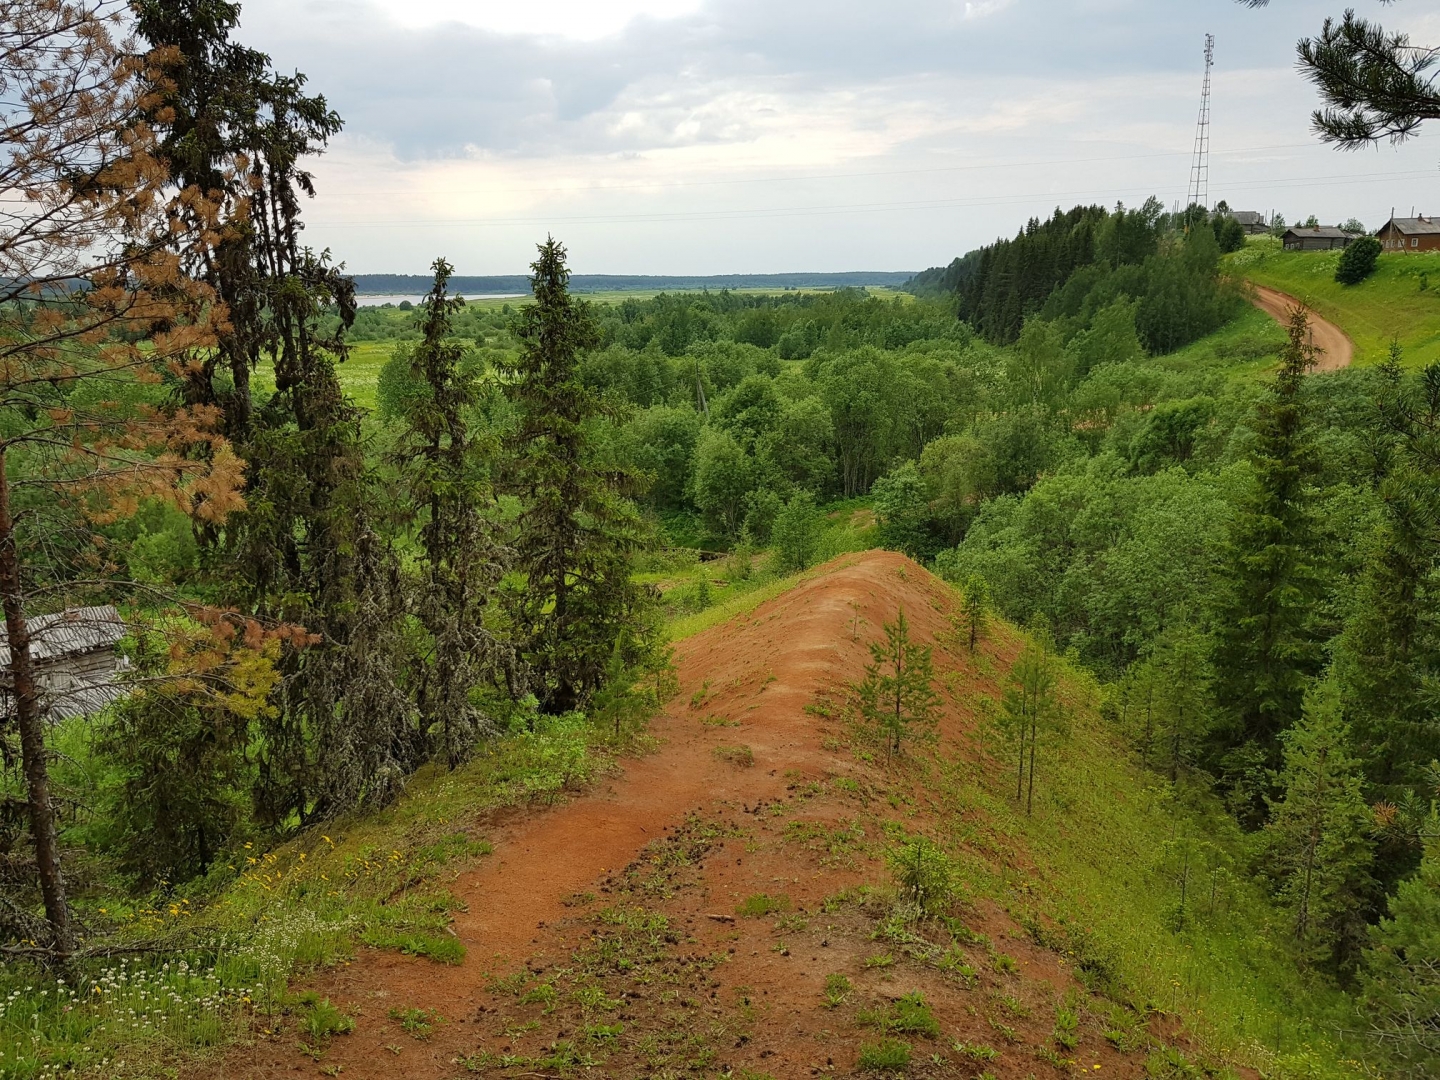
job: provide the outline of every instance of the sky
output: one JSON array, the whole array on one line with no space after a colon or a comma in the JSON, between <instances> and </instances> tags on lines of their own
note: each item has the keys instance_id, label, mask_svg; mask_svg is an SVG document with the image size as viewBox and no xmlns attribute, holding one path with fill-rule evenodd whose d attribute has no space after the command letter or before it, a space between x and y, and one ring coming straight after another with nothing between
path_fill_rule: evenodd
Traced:
<instances>
[{"instance_id":1,"label":"sky","mask_svg":"<svg viewBox=\"0 0 1440 1080\"><path fill-rule=\"evenodd\" d=\"M1076 203L1183 202L1187 194L1207 32L1216 35L1208 201L1332 224L1354 217L1374 229L1396 211L1440 212L1440 123L1403 145L1343 153L1319 143L1308 130L1315 92L1294 69L1294 44L1350 4L1421 43L1440 44L1440 12L1421 0L1383 7L1377 0L1278 0L1258 11L1224 0L363 0L243 0L239 41L268 52L281 72L301 71L345 121L345 129L313 167L319 193L306 209L307 239L359 273L425 273L435 256L445 255L462 275L522 273L547 234L564 241L578 273L690 274L923 269Z\"/></svg>"}]
</instances>

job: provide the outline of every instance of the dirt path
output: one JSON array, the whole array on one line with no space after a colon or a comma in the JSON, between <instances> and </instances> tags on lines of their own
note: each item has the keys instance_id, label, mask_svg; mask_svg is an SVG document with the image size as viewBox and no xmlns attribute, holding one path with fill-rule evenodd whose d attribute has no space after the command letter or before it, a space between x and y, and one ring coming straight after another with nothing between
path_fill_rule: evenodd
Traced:
<instances>
[{"instance_id":1,"label":"dirt path","mask_svg":"<svg viewBox=\"0 0 1440 1080\"><path fill-rule=\"evenodd\" d=\"M950 591L903 555L871 552L838 558L812 578L754 610L681 642L676 651L680 692L649 728L661 747L591 793L487 831L494 855L446 885L464 904L453 925L468 954L455 968L364 948L353 963L315 977L308 985L356 1018L355 1032L330 1040L312 1061L292 1020L262 1032L202 1075L264 1080L318 1074L353 1080L456 1080L459 1076L528 1077L596 1076L606 1079L733 1075L793 1080L852 1073L863 1040L874 1038L858 1010L886 1008L903 993L922 993L947 1037L924 1042L911 1074L917 1080L967 1080L980 1066L951 1047L953 1037L988 1044L1001 1030L1016 1047L988 1065L997 1080L1034 1076L1036 1047L1049 1048L1055 1001L1080 989L1064 958L1042 947L989 900L966 909L968 932L949 941L951 967L909 962L906 948L875 941L881 912L857 886L888 880L886 836L936 828L948 836L963 813L928 786L931 771L881 768L844 744L850 733L828 704L864 671L869 644L902 605L915 641L934 642L949 629ZM1013 662L1019 643L997 630L974 657L957 644L936 650L946 694L938 752L951 765L981 765L974 741L976 700L999 696L998 675ZM1083 1064L1111 1080L1144 1080L1145 1053L1117 1050L1088 1019ZM433 1029L419 1034L396 1019L417 1009L433 1015ZM823 1003L837 972L848 973L842 1002ZM740 905L766 896L781 902L762 917ZM1027 876L1034 869L1012 854L1004 862ZM1004 965L991 954L1003 941Z\"/></svg>"},{"instance_id":2,"label":"dirt path","mask_svg":"<svg viewBox=\"0 0 1440 1080\"><path fill-rule=\"evenodd\" d=\"M1341 328L1327 320L1293 296L1272 288L1252 283L1253 293L1251 298L1253 305L1265 312L1283 326L1288 326L1292 311L1297 307L1305 308L1308 316L1312 340L1319 354L1315 370L1319 372L1336 371L1349 366L1353 360L1354 344Z\"/></svg>"}]
</instances>

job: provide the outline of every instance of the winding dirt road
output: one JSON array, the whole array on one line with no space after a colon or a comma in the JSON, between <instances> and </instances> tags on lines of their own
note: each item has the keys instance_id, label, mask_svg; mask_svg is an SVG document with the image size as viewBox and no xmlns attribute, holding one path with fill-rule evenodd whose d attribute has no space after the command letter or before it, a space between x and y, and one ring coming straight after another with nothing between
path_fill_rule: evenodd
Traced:
<instances>
[{"instance_id":1,"label":"winding dirt road","mask_svg":"<svg viewBox=\"0 0 1440 1080\"><path fill-rule=\"evenodd\" d=\"M1293 296L1272 288L1252 283L1253 291L1251 302L1283 326L1288 326L1292 311L1297 307L1304 308L1308 315L1312 340L1318 352L1317 372L1336 371L1349 366L1353 360L1354 344L1341 328L1324 318Z\"/></svg>"}]
</instances>

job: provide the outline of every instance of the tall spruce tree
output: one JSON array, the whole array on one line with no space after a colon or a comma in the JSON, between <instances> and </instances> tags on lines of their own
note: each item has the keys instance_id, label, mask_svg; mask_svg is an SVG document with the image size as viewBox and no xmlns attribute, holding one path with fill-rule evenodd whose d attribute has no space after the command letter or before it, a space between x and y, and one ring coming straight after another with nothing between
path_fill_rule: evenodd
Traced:
<instances>
[{"instance_id":1,"label":"tall spruce tree","mask_svg":"<svg viewBox=\"0 0 1440 1080\"><path fill-rule=\"evenodd\" d=\"M1440 818L1432 812L1425 824L1426 849L1417 873L1401 882L1389 902L1387 915L1372 929L1362 977L1365 1003L1372 1023L1371 1036L1378 1049L1388 1075L1404 1080L1421 1080L1440 1074Z\"/></svg>"},{"instance_id":2,"label":"tall spruce tree","mask_svg":"<svg viewBox=\"0 0 1440 1080\"><path fill-rule=\"evenodd\" d=\"M1431 688L1440 672L1440 628L1434 619L1440 558L1440 422L1440 365L1431 365L1418 375L1406 375L1396 345L1381 369L1371 443L1375 484L1382 508L1381 523L1359 581L1346 625L1335 646L1335 664L1370 781L1394 800L1422 781L1426 764L1440 755L1440 724L1435 721Z\"/></svg>"},{"instance_id":3,"label":"tall spruce tree","mask_svg":"<svg viewBox=\"0 0 1440 1080\"><path fill-rule=\"evenodd\" d=\"M1276 875L1280 899L1290 913L1290 932L1305 959L1344 972L1352 971L1364 941L1366 911L1372 889L1373 845L1370 838L1372 816L1362 793L1363 780L1359 762L1351 752L1339 689L1332 679L1316 684L1306 696L1302 719L1282 735L1284 766L1278 778L1283 797L1272 801L1272 819L1266 828L1268 868Z\"/></svg>"},{"instance_id":4,"label":"tall spruce tree","mask_svg":"<svg viewBox=\"0 0 1440 1080\"><path fill-rule=\"evenodd\" d=\"M1250 456L1252 475L1230 529L1229 590L1217 614L1217 699L1229 722L1225 737L1232 747L1254 742L1273 767L1280 763L1280 735L1300 718L1307 681L1319 671L1322 653L1313 631L1314 606L1320 590L1316 567L1313 487L1317 466L1304 396L1305 378L1316 362L1304 309L1293 310L1278 373L1256 411L1254 441Z\"/></svg>"},{"instance_id":5,"label":"tall spruce tree","mask_svg":"<svg viewBox=\"0 0 1440 1080\"><path fill-rule=\"evenodd\" d=\"M452 768L466 758L480 733L491 724L476 702L476 688L500 681L511 694L518 692L513 652L486 619L511 555L500 539L493 510L494 496L489 473L497 446L471 434L472 412L482 399L479 370L466 362L465 345L451 337L453 317L464 309L464 299L449 295L448 282L454 268L442 258L434 261L434 285L422 308L422 339L409 354L410 373L418 392L405 397L394 456L401 478L407 514L417 534L421 556L414 596L416 614L428 634L427 653L418 682L418 706L425 729L439 734L439 748Z\"/></svg>"},{"instance_id":6,"label":"tall spruce tree","mask_svg":"<svg viewBox=\"0 0 1440 1080\"><path fill-rule=\"evenodd\" d=\"M137 0L136 31L168 59L169 89L157 99L151 118L176 186L208 194L217 242L210 256L196 256L189 270L212 287L225 306L217 347L189 369L184 386L188 401L223 408L226 432L247 462L247 509L205 533L215 594L255 615L304 626L312 633L313 646L285 654L275 709L264 716L256 804L262 819L277 827L391 797L424 754L425 744L403 679L405 598L399 561L371 515L379 499L364 457L359 412L342 391L335 369L349 353L344 337L355 316L354 284L329 258L302 245L301 200L316 190L306 165L342 127L323 97L306 94L304 75L279 76L266 55L231 41L240 5L222 0ZM257 410L248 375L266 358L274 365L275 393Z\"/></svg>"},{"instance_id":7,"label":"tall spruce tree","mask_svg":"<svg viewBox=\"0 0 1440 1080\"><path fill-rule=\"evenodd\" d=\"M518 416L514 458L507 472L507 485L522 505L515 538L516 569L523 573L524 583L506 594L522 657L530 671L530 684L546 711L558 714L581 706L602 681L621 629L632 630L624 639L626 666L644 661L654 650L654 591L631 580L631 558L648 544L648 533L631 499L640 489L635 474L603 458L593 436L593 426L607 413L603 399L583 384L578 367L582 354L600 340L588 306L570 294L565 248L551 238L540 247L531 280L534 303L523 308L513 331L520 344L519 357L497 364L505 376L504 389Z\"/></svg>"}]
</instances>

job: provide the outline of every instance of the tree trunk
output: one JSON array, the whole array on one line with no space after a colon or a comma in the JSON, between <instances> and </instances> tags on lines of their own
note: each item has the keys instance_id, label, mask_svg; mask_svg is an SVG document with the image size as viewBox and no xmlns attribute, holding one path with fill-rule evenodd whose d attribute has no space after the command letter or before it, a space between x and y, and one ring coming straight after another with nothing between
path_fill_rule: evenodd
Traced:
<instances>
[{"instance_id":1,"label":"tree trunk","mask_svg":"<svg viewBox=\"0 0 1440 1080\"><path fill-rule=\"evenodd\" d=\"M4 450L0 448L0 603L3 607L7 642L10 650L9 674L20 738L29 814L37 867L46 914L53 938L52 947L62 958L73 953L75 945L61 867L58 836L47 765L43 723L31 649L31 641L23 610L19 554L9 502L9 490Z\"/></svg>"},{"instance_id":2,"label":"tree trunk","mask_svg":"<svg viewBox=\"0 0 1440 1080\"><path fill-rule=\"evenodd\" d=\"M1032 712L1031 724L1029 774L1027 793L1027 816L1033 812L1033 798L1036 746L1038 739L1038 701L1037 704L1037 712Z\"/></svg>"}]
</instances>

